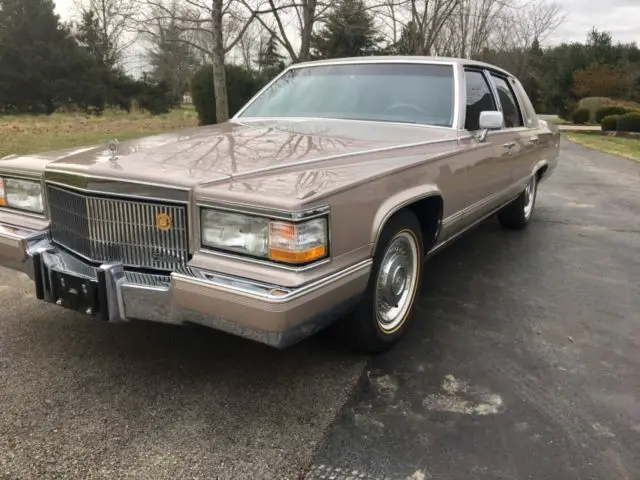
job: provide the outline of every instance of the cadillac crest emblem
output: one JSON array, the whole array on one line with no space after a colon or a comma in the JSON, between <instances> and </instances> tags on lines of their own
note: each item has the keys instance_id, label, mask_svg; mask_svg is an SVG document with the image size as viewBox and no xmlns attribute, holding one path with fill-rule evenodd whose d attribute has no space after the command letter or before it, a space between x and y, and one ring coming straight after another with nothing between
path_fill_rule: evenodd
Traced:
<instances>
[{"instance_id":1,"label":"cadillac crest emblem","mask_svg":"<svg viewBox=\"0 0 640 480\"><path fill-rule=\"evenodd\" d=\"M156 216L156 226L159 230L163 231L167 231L171 229L172 227L172 218L166 213L158 213Z\"/></svg>"}]
</instances>

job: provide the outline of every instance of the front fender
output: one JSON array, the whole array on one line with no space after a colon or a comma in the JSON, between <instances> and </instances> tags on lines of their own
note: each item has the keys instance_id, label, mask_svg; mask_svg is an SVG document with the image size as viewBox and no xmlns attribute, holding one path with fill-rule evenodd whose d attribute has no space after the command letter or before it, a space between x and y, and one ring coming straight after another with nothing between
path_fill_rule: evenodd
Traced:
<instances>
[{"instance_id":1,"label":"front fender","mask_svg":"<svg viewBox=\"0 0 640 480\"><path fill-rule=\"evenodd\" d=\"M415 186L397 193L387 198L379 207L374 217L370 236L372 247L372 252L375 252L380 235L385 224L391 216L406 206L423 199L434 196L443 197L440 190L435 184L426 184L424 185Z\"/></svg>"}]
</instances>

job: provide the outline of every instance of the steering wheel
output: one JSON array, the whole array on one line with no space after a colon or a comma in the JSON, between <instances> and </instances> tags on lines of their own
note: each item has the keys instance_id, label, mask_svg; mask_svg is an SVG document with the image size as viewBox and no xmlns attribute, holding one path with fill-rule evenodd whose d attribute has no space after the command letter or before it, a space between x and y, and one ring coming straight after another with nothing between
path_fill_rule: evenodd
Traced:
<instances>
[{"instance_id":1,"label":"steering wheel","mask_svg":"<svg viewBox=\"0 0 640 480\"><path fill-rule=\"evenodd\" d=\"M427 112L420 108L415 105L406 103L397 103L387 107L384 111L384 113L390 113L390 111L400 108L408 108L413 110L419 114L422 115L426 115Z\"/></svg>"}]
</instances>

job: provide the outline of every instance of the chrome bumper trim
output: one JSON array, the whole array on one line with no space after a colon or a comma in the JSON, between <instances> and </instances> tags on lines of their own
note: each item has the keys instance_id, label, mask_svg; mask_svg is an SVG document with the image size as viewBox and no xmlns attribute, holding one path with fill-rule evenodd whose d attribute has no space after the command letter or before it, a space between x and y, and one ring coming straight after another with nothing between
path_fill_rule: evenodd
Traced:
<instances>
[{"instance_id":1,"label":"chrome bumper trim","mask_svg":"<svg viewBox=\"0 0 640 480\"><path fill-rule=\"evenodd\" d=\"M46 249L50 243L47 232L42 232L25 229L11 225L0 223L0 265L25 273L32 279L34 278L33 255ZM8 252L10 255L2 256L3 252Z\"/></svg>"},{"instance_id":2,"label":"chrome bumper trim","mask_svg":"<svg viewBox=\"0 0 640 480\"><path fill-rule=\"evenodd\" d=\"M51 242L47 231L37 232L19 229L0 223L0 265L27 273L36 285L36 297L47 302L60 304L60 300L54 297L55 272L72 275L98 284L101 300L107 307L97 318L113 323L140 320L174 324L199 324L279 348L285 348L320 330L353 307L360 298L360 294L353 295L308 318L301 316L300 303L311 297L321 289L330 289L332 284L354 281L362 283L371 270L372 260L368 259L341 271L311 283L295 288L272 285L204 270L190 266L167 275L141 273L125 270L121 263L104 264L98 267L87 263ZM196 311L176 305L174 301L176 282L216 294L222 294L229 298L221 301L241 308L248 302L254 302L247 312L262 308L270 314L289 321L287 329L280 330L263 330L244 324L241 318L231 319L219 317L209 311Z\"/></svg>"},{"instance_id":3,"label":"chrome bumper trim","mask_svg":"<svg viewBox=\"0 0 640 480\"><path fill-rule=\"evenodd\" d=\"M311 293L332 283L371 267L372 260L368 259L326 277L294 289L242 279L191 267L187 268L187 274L176 272L172 273L172 278L176 278L192 284L206 284L212 288L227 291L232 291L241 295L254 298L276 304L286 303Z\"/></svg>"}]
</instances>

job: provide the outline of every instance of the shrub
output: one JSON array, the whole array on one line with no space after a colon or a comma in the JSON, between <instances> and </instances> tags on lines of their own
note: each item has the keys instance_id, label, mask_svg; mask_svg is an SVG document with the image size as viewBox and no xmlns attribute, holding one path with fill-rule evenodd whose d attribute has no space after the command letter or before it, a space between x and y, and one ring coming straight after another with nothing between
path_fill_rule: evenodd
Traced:
<instances>
[{"instance_id":1,"label":"shrub","mask_svg":"<svg viewBox=\"0 0 640 480\"><path fill-rule=\"evenodd\" d=\"M596 111L607 106L614 104L611 98L605 97L586 97L581 99L577 102L576 109L587 109L589 112L589 122L595 122ZM619 105L617 102L615 105Z\"/></svg>"},{"instance_id":2,"label":"shrub","mask_svg":"<svg viewBox=\"0 0 640 480\"><path fill-rule=\"evenodd\" d=\"M237 65L228 65L225 67L229 113L231 117L241 108L264 86L264 80L258 77L251 71ZM212 67L210 64L202 67L195 73L191 81L191 91L193 103L198 114L199 123L203 125L216 123L216 113L213 83Z\"/></svg>"},{"instance_id":3,"label":"shrub","mask_svg":"<svg viewBox=\"0 0 640 480\"><path fill-rule=\"evenodd\" d=\"M579 108L573 111L572 118L573 123L580 125L580 124L584 124L589 122L590 113L588 109L584 108Z\"/></svg>"},{"instance_id":4,"label":"shrub","mask_svg":"<svg viewBox=\"0 0 640 480\"><path fill-rule=\"evenodd\" d=\"M144 93L146 86L145 82L141 80L136 80L118 71L107 72L104 77L105 85L107 89L106 101L109 106L114 106L131 113L133 103L138 97Z\"/></svg>"},{"instance_id":5,"label":"shrub","mask_svg":"<svg viewBox=\"0 0 640 480\"><path fill-rule=\"evenodd\" d=\"M621 116L618 120L617 127L618 131L627 132L640 132L640 112L632 112Z\"/></svg>"},{"instance_id":6,"label":"shrub","mask_svg":"<svg viewBox=\"0 0 640 480\"><path fill-rule=\"evenodd\" d=\"M142 93L138 95L137 100L139 107L143 110L149 111L153 115L169 113L174 103L171 94L170 90L166 82L160 82L156 84L145 83L143 87Z\"/></svg>"},{"instance_id":7,"label":"shrub","mask_svg":"<svg viewBox=\"0 0 640 480\"><path fill-rule=\"evenodd\" d=\"M596 111L595 115L595 119L596 123L601 123L604 118L608 116L619 115L617 116L623 115L632 111L628 108L623 106L616 105L614 106L606 106L601 108Z\"/></svg>"},{"instance_id":8,"label":"shrub","mask_svg":"<svg viewBox=\"0 0 640 480\"><path fill-rule=\"evenodd\" d=\"M598 97L588 97L578 100L576 108L584 108L588 109L590 113L589 120L591 122L598 122L596 117L597 111L606 107L625 107L630 110L633 109L639 109L640 105L635 102L618 98Z\"/></svg>"},{"instance_id":9,"label":"shrub","mask_svg":"<svg viewBox=\"0 0 640 480\"><path fill-rule=\"evenodd\" d=\"M212 65L205 65L195 72L190 83L190 88L193 104L197 112L200 124L204 125L216 123L215 102L212 74Z\"/></svg>"},{"instance_id":10,"label":"shrub","mask_svg":"<svg viewBox=\"0 0 640 480\"><path fill-rule=\"evenodd\" d=\"M568 100L566 100L558 109L558 114L561 119L571 123L572 120L572 114L575 110L577 108L576 103Z\"/></svg>"},{"instance_id":11,"label":"shrub","mask_svg":"<svg viewBox=\"0 0 640 480\"><path fill-rule=\"evenodd\" d=\"M618 120L621 116L622 115L608 115L602 119L600 123L603 131L615 131L617 130L617 126Z\"/></svg>"}]
</instances>

